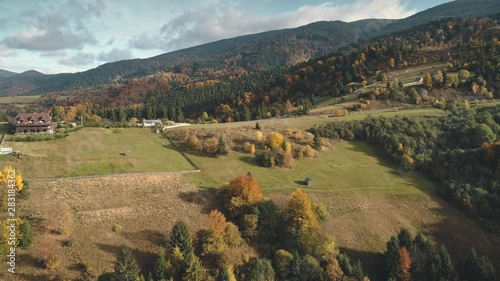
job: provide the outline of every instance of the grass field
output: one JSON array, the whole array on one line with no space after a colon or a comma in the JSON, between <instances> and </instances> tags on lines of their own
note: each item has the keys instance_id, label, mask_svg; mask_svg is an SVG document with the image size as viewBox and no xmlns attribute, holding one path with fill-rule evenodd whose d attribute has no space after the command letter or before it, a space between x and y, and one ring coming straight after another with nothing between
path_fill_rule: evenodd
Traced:
<instances>
[{"instance_id":1,"label":"grass field","mask_svg":"<svg viewBox=\"0 0 500 281\"><path fill-rule=\"evenodd\" d=\"M147 129L118 129L86 128L70 134L66 139L43 142L5 142L5 145L12 146L14 150L19 150L24 154L21 159L3 155L2 162L6 164L11 164L22 171L26 178L61 177L69 177L132 172L155 172L189 170L194 169L162 136L153 133ZM130 157L120 154L130 150Z\"/></svg>"},{"instance_id":2,"label":"grass field","mask_svg":"<svg viewBox=\"0 0 500 281\"><path fill-rule=\"evenodd\" d=\"M14 96L0 97L0 104L31 104L33 103L41 97L38 95L35 96Z\"/></svg>"},{"instance_id":3,"label":"grass field","mask_svg":"<svg viewBox=\"0 0 500 281\"><path fill-rule=\"evenodd\" d=\"M353 143L343 142L332 147L329 151L322 153L318 158L295 160L293 169L271 168L258 167L254 161L254 157L248 154L233 152L228 156L221 159L216 159L195 154L188 154L193 161L200 166L202 173L188 176L195 184L200 186L215 187L236 177L249 172L258 179L262 187L266 193L282 192L289 193L298 187L303 187L302 182L307 176L314 180L313 190L319 192L336 191L354 191L358 193L367 195L388 194L411 194L417 192L416 186L426 186L432 189L432 184L417 175L406 176L400 176L391 163L376 156L374 148L364 143ZM363 177L352 177L357 171L362 171Z\"/></svg>"},{"instance_id":4,"label":"grass field","mask_svg":"<svg viewBox=\"0 0 500 281\"><path fill-rule=\"evenodd\" d=\"M440 198L435 192L436 184L417 172L405 173L395 164L385 159L377 148L361 142L343 142L335 145L315 159L295 160L293 170L278 168L264 168L256 166L251 155L235 152L222 159L215 159L197 155L189 155L200 168L203 173L186 175L193 184L206 188L218 187L236 177L250 172L259 182L266 196L273 199L280 207L286 204L290 193L298 187L307 191L314 201L323 203L331 214L323 229L324 232L335 237L338 246L352 257L361 260L372 280L381 280L376 271L383 266L382 254L385 249L385 242L402 227L407 227L411 232L422 231L439 244L444 244L454 256L461 256L473 246L483 254L487 254L491 260L497 261L495 266L500 269L500 253L496 249L500 249L500 237L490 234L469 218ZM314 182L312 187L305 187L302 182L306 177L310 177Z\"/></svg>"},{"instance_id":5,"label":"grass field","mask_svg":"<svg viewBox=\"0 0 500 281\"><path fill-rule=\"evenodd\" d=\"M253 157L247 154L232 152L225 158L217 159L191 153L189 157L202 168L202 173L183 176L176 175L133 176L31 183L31 198L20 206L22 214L30 217L37 234L38 244L45 239L53 240L64 259L61 268L51 272L36 266L37 246L20 254L21 263L15 280L45 280L58 274L73 278L77 277L82 263L93 262L96 271L100 273L112 271L116 253L122 245L130 246L143 265L151 265L153 254L166 242L170 228L176 219L184 219L194 231L207 227L206 215L214 206L216 189L235 177L249 172L258 179L266 198L274 200L280 206L284 206L293 190L298 187L303 188L315 202L322 202L327 208L329 215L321 230L335 237L337 246L355 260L360 258L371 280L383 280L376 274L383 261L382 255L387 239L402 227L407 227L414 233L420 229L439 244L444 243L452 255L457 256L474 247L482 254L487 254L499 269L500 265L500 238L484 231L480 226L438 197L434 192L435 184L418 173L404 173L393 163L384 159L378 149L361 142L342 142L333 145L314 159L295 160L294 170L275 168L260 168L253 163ZM58 206L63 202L70 207L73 219L73 231L63 235L47 234L42 238L43 220L49 217L54 206ZM119 134L123 142L125 133L137 131L146 136L143 130L129 129L112 130L90 129L88 133L99 133L105 140L107 135ZM309 176L314 182L311 188L304 187L300 181Z\"/></svg>"},{"instance_id":6,"label":"grass field","mask_svg":"<svg viewBox=\"0 0 500 281\"><path fill-rule=\"evenodd\" d=\"M185 128L198 129L203 128L208 129L212 128L216 129L225 128L231 128L249 126L254 126L258 121L260 125L269 126L284 126L296 128L306 129L315 125L328 124L326 123L357 120L362 120L369 116L384 116L388 117L403 116L440 116L445 114L445 112L441 110L433 108L418 108L420 109L415 109L400 111L385 112L381 111L379 112L365 112L361 111L344 117L336 117L330 118L314 116L308 116L292 118L276 119L266 119L255 121L251 121L231 123L211 124L195 124Z\"/></svg>"}]
</instances>

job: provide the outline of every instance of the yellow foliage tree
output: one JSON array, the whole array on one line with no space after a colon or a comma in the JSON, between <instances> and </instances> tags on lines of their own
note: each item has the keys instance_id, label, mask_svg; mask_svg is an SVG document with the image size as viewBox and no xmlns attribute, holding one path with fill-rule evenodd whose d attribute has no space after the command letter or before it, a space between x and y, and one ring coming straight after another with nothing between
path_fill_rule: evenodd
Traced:
<instances>
[{"instance_id":1,"label":"yellow foliage tree","mask_svg":"<svg viewBox=\"0 0 500 281\"><path fill-rule=\"evenodd\" d=\"M394 68L395 66L395 59L394 58L390 58L389 62L389 66L390 68Z\"/></svg>"},{"instance_id":2,"label":"yellow foliage tree","mask_svg":"<svg viewBox=\"0 0 500 281\"><path fill-rule=\"evenodd\" d=\"M268 134L266 138L267 142L268 145L273 148L280 147L283 145L284 139L283 135L279 134L281 133L274 132L272 132Z\"/></svg>"},{"instance_id":3,"label":"yellow foliage tree","mask_svg":"<svg viewBox=\"0 0 500 281\"><path fill-rule=\"evenodd\" d=\"M315 214L313 210L313 206L312 202L306 193L300 189L298 189L291 194L291 198L286 207L286 211L289 223L291 227L297 231L301 231L305 229L316 228L319 224Z\"/></svg>"},{"instance_id":4,"label":"yellow foliage tree","mask_svg":"<svg viewBox=\"0 0 500 281\"><path fill-rule=\"evenodd\" d=\"M18 193L19 192L23 189L24 185L22 175L20 170L16 170L11 166L5 166L2 173L1 171L0 174L0 183L4 184L8 182L8 180L14 180L15 182L15 189ZM12 175L12 171L14 171L15 175L15 177L14 178L10 178Z\"/></svg>"}]
</instances>

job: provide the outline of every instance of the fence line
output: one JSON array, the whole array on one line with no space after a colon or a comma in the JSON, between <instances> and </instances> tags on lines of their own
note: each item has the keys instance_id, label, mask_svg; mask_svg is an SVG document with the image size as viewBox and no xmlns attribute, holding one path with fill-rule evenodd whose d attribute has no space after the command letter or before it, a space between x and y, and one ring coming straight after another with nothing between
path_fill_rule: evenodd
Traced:
<instances>
[{"instance_id":1,"label":"fence line","mask_svg":"<svg viewBox=\"0 0 500 281\"><path fill-rule=\"evenodd\" d=\"M119 177L136 176L159 175L185 174L196 173L202 172L198 169L196 170L175 171L165 172L141 172L129 173L111 174L99 175L85 176L71 177L63 178L65 177L55 178L40 178L24 179L27 181L33 182L56 181L67 181L85 179L96 179L110 177Z\"/></svg>"}]
</instances>

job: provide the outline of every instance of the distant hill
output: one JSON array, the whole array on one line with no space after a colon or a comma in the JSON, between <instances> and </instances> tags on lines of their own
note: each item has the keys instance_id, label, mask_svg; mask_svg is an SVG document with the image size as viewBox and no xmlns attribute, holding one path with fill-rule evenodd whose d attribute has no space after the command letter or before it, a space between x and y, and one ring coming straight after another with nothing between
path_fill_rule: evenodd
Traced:
<instances>
[{"instance_id":1,"label":"distant hill","mask_svg":"<svg viewBox=\"0 0 500 281\"><path fill-rule=\"evenodd\" d=\"M27 94L36 94L42 92L50 92L82 87L89 87L110 83L116 80L148 76L160 71L182 73L187 75L191 81L201 81L211 79L221 79L233 76L237 76L241 73L272 69L276 67L293 65L300 62L329 54L348 44L416 26L433 20L450 17L480 17L500 13L500 0L459 0L440 5L401 20L389 20L371 19L348 23L340 21L324 22L318 22L296 28L272 31L221 40L145 59L133 59L104 64L94 69L77 73L52 75L48 76L32 75L28 77L20 76L11 76L6 79L0 79L0 96Z\"/></svg>"},{"instance_id":2,"label":"distant hill","mask_svg":"<svg viewBox=\"0 0 500 281\"><path fill-rule=\"evenodd\" d=\"M423 11L404 19L395 22L380 30L380 34L388 34L396 31L400 31L409 28L431 21L440 19L453 17L466 18L479 17L492 16L499 12L500 12L500 1L496 0L457 0L451 2L445 3Z\"/></svg>"},{"instance_id":3,"label":"distant hill","mask_svg":"<svg viewBox=\"0 0 500 281\"><path fill-rule=\"evenodd\" d=\"M10 71L9 71L1 69L0 70L0 79L10 77L16 75L18 74Z\"/></svg>"}]
</instances>

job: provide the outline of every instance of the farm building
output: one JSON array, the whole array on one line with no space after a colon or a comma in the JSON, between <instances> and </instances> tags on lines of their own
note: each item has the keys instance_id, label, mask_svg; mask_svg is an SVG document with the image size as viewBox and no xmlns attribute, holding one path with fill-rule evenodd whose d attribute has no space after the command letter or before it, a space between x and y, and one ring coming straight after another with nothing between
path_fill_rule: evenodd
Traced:
<instances>
[{"instance_id":1,"label":"farm building","mask_svg":"<svg viewBox=\"0 0 500 281\"><path fill-rule=\"evenodd\" d=\"M148 120L144 119L142 123L144 127L148 127L161 126L163 124L161 120Z\"/></svg>"},{"instance_id":2,"label":"farm building","mask_svg":"<svg viewBox=\"0 0 500 281\"><path fill-rule=\"evenodd\" d=\"M56 127L56 123L52 122L52 118L49 114L45 113L19 113L15 118L15 120L12 124L15 135L42 135L53 134Z\"/></svg>"},{"instance_id":3,"label":"farm building","mask_svg":"<svg viewBox=\"0 0 500 281\"><path fill-rule=\"evenodd\" d=\"M312 186L313 182L308 176L304 181L304 183L308 186Z\"/></svg>"}]
</instances>

